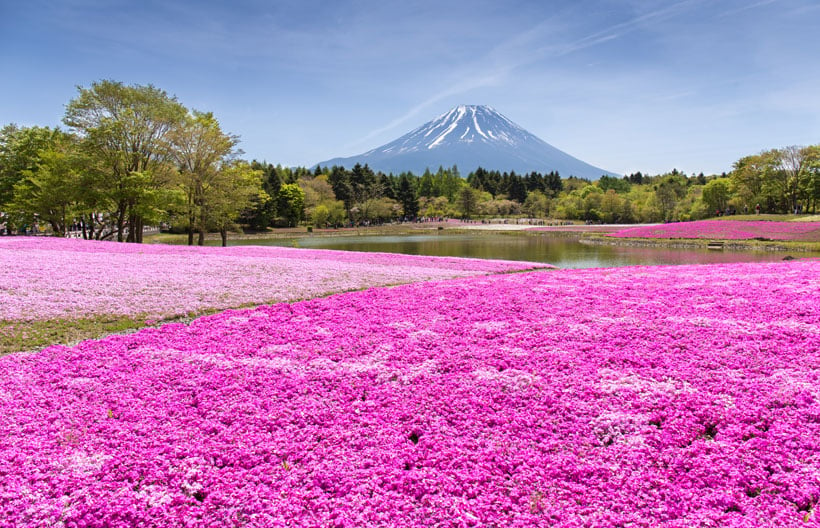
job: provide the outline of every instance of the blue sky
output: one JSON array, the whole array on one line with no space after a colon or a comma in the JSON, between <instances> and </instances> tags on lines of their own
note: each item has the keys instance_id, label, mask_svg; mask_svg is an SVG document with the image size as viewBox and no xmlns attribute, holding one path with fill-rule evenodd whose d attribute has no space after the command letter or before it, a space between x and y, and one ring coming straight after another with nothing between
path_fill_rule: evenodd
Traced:
<instances>
[{"instance_id":1,"label":"blue sky","mask_svg":"<svg viewBox=\"0 0 820 528\"><path fill-rule=\"evenodd\" d=\"M587 162L618 173L658 173L677 168L688 173L728 171L739 157L775 147L820 143L820 1L802 0L418 1L411 0L267 1L0 0L0 124L59 125L67 102L76 95L76 88L103 79L156 86L177 97L185 106L215 113L226 131L240 135L245 157L289 165L309 165L332 157L354 155L384 144L459 104L488 104L551 144Z\"/></svg>"}]
</instances>

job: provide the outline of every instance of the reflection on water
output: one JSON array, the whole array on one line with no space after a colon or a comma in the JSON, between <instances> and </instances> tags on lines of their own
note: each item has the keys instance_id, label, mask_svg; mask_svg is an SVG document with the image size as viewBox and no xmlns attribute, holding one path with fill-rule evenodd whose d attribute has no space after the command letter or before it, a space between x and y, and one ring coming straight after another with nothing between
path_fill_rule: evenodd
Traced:
<instances>
[{"instance_id":1,"label":"reflection on water","mask_svg":"<svg viewBox=\"0 0 820 528\"><path fill-rule=\"evenodd\" d=\"M612 267L642 265L770 261L782 260L787 254L782 252L748 251L738 252L690 249L584 245L574 239L546 236L530 236L484 233L475 235L442 233L426 235L379 236L304 237L288 239L244 240L228 241L232 245L266 245L373 252L402 253L406 254L545 262L563 268ZM816 254L794 253L795 257L820 256Z\"/></svg>"}]
</instances>

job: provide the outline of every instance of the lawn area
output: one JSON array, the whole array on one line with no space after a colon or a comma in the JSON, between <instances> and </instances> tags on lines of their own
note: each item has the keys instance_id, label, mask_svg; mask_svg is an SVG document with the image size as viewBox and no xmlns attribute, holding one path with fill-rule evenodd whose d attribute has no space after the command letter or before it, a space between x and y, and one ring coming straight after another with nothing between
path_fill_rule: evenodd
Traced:
<instances>
[{"instance_id":1,"label":"lawn area","mask_svg":"<svg viewBox=\"0 0 820 528\"><path fill-rule=\"evenodd\" d=\"M0 353L36 348L54 343L66 343L115 331L155 324L159 321L199 315L228 308L304 299L340 292L396 284L549 267L541 263L498 261L252 246L223 248L125 244L40 237L2 237L0 241Z\"/></svg>"},{"instance_id":2,"label":"lawn area","mask_svg":"<svg viewBox=\"0 0 820 528\"><path fill-rule=\"evenodd\" d=\"M820 487L820 261L808 259L774 263L572 270L470 277L339 294L306 301L235 310L119 336L0 358L0 526L246 526L251 527L466 526L565 527L816 526Z\"/></svg>"}]
</instances>

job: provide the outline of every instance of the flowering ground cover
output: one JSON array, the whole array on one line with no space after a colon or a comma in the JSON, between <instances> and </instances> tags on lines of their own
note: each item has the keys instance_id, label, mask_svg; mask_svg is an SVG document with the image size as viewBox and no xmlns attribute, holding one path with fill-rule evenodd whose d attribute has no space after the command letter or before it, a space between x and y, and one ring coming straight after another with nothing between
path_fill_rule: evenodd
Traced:
<instances>
[{"instance_id":1,"label":"flowering ground cover","mask_svg":"<svg viewBox=\"0 0 820 528\"><path fill-rule=\"evenodd\" d=\"M610 527L615 526L818 526L816 507L820 498L820 260L799 260L777 263L569 270L477 277L354 292L295 303L228 311L183 324L169 324L131 334L0 358L0 526L126 527L285 526L518 526Z\"/></svg>"},{"instance_id":2,"label":"flowering ground cover","mask_svg":"<svg viewBox=\"0 0 820 528\"><path fill-rule=\"evenodd\" d=\"M245 305L297 300L374 286L529 269L550 266L534 263L363 253L271 247L193 248L182 246L141 245L49 238L0 238L0 346L0 353L31 342L22 336L24 332L34 334L56 328L62 333L70 331L73 321L82 320L85 327L96 328L113 321L115 329L139 326L152 321Z\"/></svg>"},{"instance_id":3,"label":"flowering ground cover","mask_svg":"<svg viewBox=\"0 0 820 528\"><path fill-rule=\"evenodd\" d=\"M702 221L685 222L632 227L609 234L608 236L620 238L660 238L743 240L758 239L816 242L820 241L820 223L816 222L737 221L732 220L700 220Z\"/></svg>"},{"instance_id":4,"label":"flowering ground cover","mask_svg":"<svg viewBox=\"0 0 820 528\"><path fill-rule=\"evenodd\" d=\"M544 232L597 233L607 233L616 232L624 228L626 225L612 224L603 224L601 225L567 225L545 226L534 227L528 228L528 231Z\"/></svg>"}]
</instances>

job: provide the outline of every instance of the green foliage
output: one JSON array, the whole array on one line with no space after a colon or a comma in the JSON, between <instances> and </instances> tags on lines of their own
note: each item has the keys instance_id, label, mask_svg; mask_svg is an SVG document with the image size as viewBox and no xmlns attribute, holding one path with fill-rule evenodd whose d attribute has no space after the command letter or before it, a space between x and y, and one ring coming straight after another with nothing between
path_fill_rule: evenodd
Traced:
<instances>
[{"instance_id":1,"label":"green foliage","mask_svg":"<svg viewBox=\"0 0 820 528\"><path fill-rule=\"evenodd\" d=\"M45 222L51 226L53 233L64 236L75 215L82 188L80 174L81 162L76 152L74 137L58 130L40 129L25 129L17 132L24 143L23 149L15 154L20 154L36 145L38 150L25 152L27 168L21 168L12 189L11 198L7 201L6 206L12 220L18 224L29 225L39 222Z\"/></svg>"},{"instance_id":2,"label":"green foliage","mask_svg":"<svg viewBox=\"0 0 820 528\"><path fill-rule=\"evenodd\" d=\"M533 190L528 193L522 208L523 212L528 216L532 218L548 218L550 215L552 204L552 200L543 192L539 190Z\"/></svg>"},{"instance_id":3,"label":"green foliage","mask_svg":"<svg viewBox=\"0 0 820 528\"><path fill-rule=\"evenodd\" d=\"M305 202L305 193L296 183L289 183L281 186L277 198L277 207L280 216L285 222L287 226L294 227L304 218Z\"/></svg>"},{"instance_id":4,"label":"green foliage","mask_svg":"<svg viewBox=\"0 0 820 528\"><path fill-rule=\"evenodd\" d=\"M478 207L480 194L477 190L470 186L466 186L461 189L457 199L457 207L463 218L468 219L472 218L478 211Z\"/></svg>"},{"instance_id":5,"label":"green foliage","mask_svg":"<svg viewBox=\"0 0 820 528\"><path fill-rule=\"evenodd\" d=\"M402 209L402 216L409 219L415 218L418 214L419 210L419 204L417 195L411 179L408 175L402 175L400 179L397 193L397 197Z\"/></svg>"},{"instance_id":6,"label":"green foliage","mask_svg":"<svg viewBox=\"0 0 820 528\"><path fill-rule=\"evenodd\" d=\"M13 124L9 124L0 129L0 210L11 202L14 196L14 187L28 176L36 173L41 162L41 155L55 147L56 143L64 139L65 133L59 130L46 127L38 127L20 128Z\"/></svg>"},{"instance_id":7,"label":"green foliage","mask_svg":"<svg viewBox=\"0 0 820 528\"><path fill-rule=\"evenodd\" d=\"M611 189L620 194L625 194L629 192L631 187L629 180L604 175L598 180L597 184L599 188L606 192Z\"/></svg>"},{"instance_id":8,"label":"green foliage","mask_svg":"<svg viewBox=\"0 0 820 528\"><path fill-rule=\"evenodd\" d=\"M269 200L268 196L262 189L262 171L254 170L246 161L236 160L221 165L215 176L204 189L204 203L208 205L205 209L204 220L207 229L214 229L221 234L223 246L227 245L227 231L236 227L235 220L245 210L251 207L255 200Z\"/></svg>"},{"instance_id":9,"label":"green foliage","mask_svg":"<svg viewBox=\"0 0 820 528\"><path fill-rule=\"evenodd\" d=\"M731 196L730 187L730 183L728 178L720 178L708 182L702 189L702 199L708 209L712 211L726 211Z\"/></svg>"},{"instance_id":10,"label":"green foliage","mask_svg":"<svg viewBox=\"0 0 820 528\"><path fill-rule=\"evenodd\" d=\"M68 103L63 122L80 136L83 151L94 161L98 178L97 189L117 208L111 213L115 220L116 237L120 242L127 236L129 241L138 242L142 241L142 228L149 213L164 206L156 202L162 195L157 189L167 183L173 168L172 146L167 134L184 120L187 111L177 100L151 85L143 86L139 85L127 86L117 82L105 80L93 83L90 88L79 88L79 95Z\"/></svg>"},{"instance_id":11,"label":"green foliage","mask_svg":"<svg viewBox=\"0 0 820 528\"><path fill-rule=\"evenodd\" d=\"M227 230L237 228L237 220L254 229L264 230L278 222L293 227L306 218L318 226L387 221L401 218L458 216L462 217L524 215L532 217L619 223L692 220L711 216L716 211L754 212L758 203L762 213L816 213L820 196L820 145L774 149L739 159L730 174L689 176L677 170L654 176L637 172L621 178L603 176L597 182L571 177L563 179L555 172L520 174L479 168L462 178L456 166L425 171L421 176L384 174L359 163L349 170L342 167L291 168L255 161L250 164L238 159L238 137L225 133L212 113L188 110L173 97L152 86L130 85L104 79L82 89L67 105L63 121L71 130L7 125L0 130L0 210L7 225L36 223L56 234L64 234L69 225L81 222L85 238L108 238L141 242L143 226L169 222L203 242L206 231L219 230L225 242Z\"/></svg>"}]
</instances>

